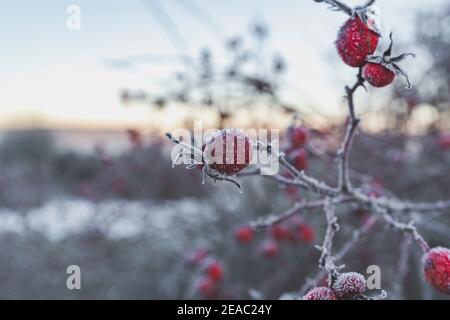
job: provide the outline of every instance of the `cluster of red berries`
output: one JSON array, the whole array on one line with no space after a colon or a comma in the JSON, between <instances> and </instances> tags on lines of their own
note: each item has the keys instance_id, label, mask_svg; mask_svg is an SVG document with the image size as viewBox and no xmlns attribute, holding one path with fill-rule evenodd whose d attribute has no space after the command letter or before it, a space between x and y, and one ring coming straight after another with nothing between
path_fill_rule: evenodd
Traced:
<instances>
[{"instance_id":1,"label":"cluster of red berries","mask_svg":"<svg viewBox=\"0 0 450 320\"><path fill-rule=\"evenodd\" d=\"M340 30L336 42L337 50L344 63L352 67L363 68L362 75L370 84L376 87L383 87L392 83L397 74L403 75L407 78L405 74L396 63L402 60L412 54L403 54L396 57L391 57L392 45L392 33L391 36L391 44L382 56L372 56L377 48L381 34L377 25L377 13L372 6L371 7L355 8L351 14L351 18L347 20ZM408 87L410 86L408 81Z\"/></svg>"},{"instance_id":2,"label":"cluster of red berries","mask_svg":"<svg viewBox=\"0 0 450 320\"><path fill-rule=\"evenodd\" d=\"M257 250L266 258L276 258L279 254L281 244L312 244L315 239L315 231L313 227L300 219L291 218L289 221L271 226L268 230L269 238L263 241ZM243 245L248 245L253 241L255 234L255 230L250 226L242 226L236 230L235 235L237 241Z\"/></svg>"},{"instance_id":3,"label":"cluster of red berries","mask_svg":"<svg viewBox=\"0 0 450 320\"><path fill-rule=\"evenodd\" d=\"M309 131L305 128L301 126L296 125L292 125L288 127L286 135L287 139L287 145L284 151L288 160L297 170L302 171L306 170L308 166L308 156L305 147L309 139Z\"/></svg>"},{"instance_id":4,"label":"cluster of red berries","mask_svg":"<svg viewBox=\"0 0 450 320\"><path fill-rule=\"evenodd\" d=\"M353 299L358 297L362 295L366 289L367 283L365 277L361 274L354 272L347 273L343 273L338 275L331 288L327 287L315 287L310 290L303 298L305 300L338 300Z\"/></svg>"},{"instance_id":5,"label":"cluster of red berries","mask_svg":"<svg viewBox=\"0 0 450 320\"><path fill-rule=\"evenodd\" d=\"M191 254L187 256L188 263L201 269L202 275L198 282L196 287L199 294L204 297L210 299L218 297L220 286L220 284L224 277L224 271L222 263L215 259L210 258L207 250L203 248L199 248Z\"/></svg>"}]
</instances>

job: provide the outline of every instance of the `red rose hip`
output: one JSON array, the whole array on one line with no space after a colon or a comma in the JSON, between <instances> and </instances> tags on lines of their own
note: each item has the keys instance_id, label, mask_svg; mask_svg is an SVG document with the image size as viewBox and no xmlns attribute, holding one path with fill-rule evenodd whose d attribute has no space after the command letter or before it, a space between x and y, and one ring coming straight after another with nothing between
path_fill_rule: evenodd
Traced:
<instances>
[{"instance_id":1,"label":"red rose hip","mask_svg":"<svg viewBox=\"0 0 450 320\"><path fill-rule=\"evenodd\" d=\"M364 66L363 73L364 78L374 87L384 87L390 84L394 81L396 74L383 65L375 63L369 63Z\"/></svg>"},{"instance_id":2,"label":"red rose hip","mask_svg":"<svg viewBox=\"0 0 450 320\"><path fill-rule=\"evenodd\" d=\"M377 47L379 39L379 35L374 31L370 29L368 25L364 23L362 19L358 16L350 19L341 27L336 42L337 51L344 62L348 65L354 67L360 67L364 65L368 56L374 53Z\"/></svg>"},{"instance_id":3,"label":"red rose hip","mask_svg":"<svg viewBox=\"0 0 450 320\"><path fill-rule=\"evenodd\" d=\"M235 175L241 171L249 165L252 159L253 153L253 143L249 136L242 131L237 129L224 129L216 132L208 141L204 149L204 155L205 161L210 164L210 167L222 174L229 175Z\"/></svg>"},{"instance_id":4,"label":"red rose hip","mask_svg":"<svg viewBox=\"0 0 450 320\"><path fill-rule=\"evenodd\" d=\"M435 247L425 254L422 260L423 269L426 281L438 291L445 294L450 295L450 249L442 247Z\"/></svg>"}]
</instances>

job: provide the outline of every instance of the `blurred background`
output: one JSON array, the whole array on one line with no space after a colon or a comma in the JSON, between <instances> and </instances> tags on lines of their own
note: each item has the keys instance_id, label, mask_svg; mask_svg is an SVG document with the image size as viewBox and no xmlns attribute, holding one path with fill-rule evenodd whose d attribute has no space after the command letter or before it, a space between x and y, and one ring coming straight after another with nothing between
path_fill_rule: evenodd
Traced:
<instances>
[{"instance_id":1,"label":"blurred background","mask_svg":"<svg viewBox=\"0 0 450 320\"><path fill-rule=\"evenodd\" d=\"M292 123L309 129L310 138L305 148L307 173L334 185L336 179L333 159L345 128L346 111L344 86L354 82L357 71L342 63L334 47L335 36L347 17L311 0L229 0L31 1L19 0L0 3L1 38L0 119L0 299L148 298L152 299L213 298L278 298L285 292L298 291L308 278L316 274L319 252L313 246L322 240L326 221L320 209L301 212L283 225L254 233L245 228L250 221L288 210L296 201L316 199L312 195L259 177L241 177L244 195L228 184L201 184L201 171L170 167L170 145L163 132L192 127L194 121L203 121L205 128L235 127L280 129L282 135ZM380 0L383 35L394 30L394 53L415 52L416 58L401 62L414 86L408 91L400 78L390 87L357 92L356 103L362 129L352 153L352 180L374 196L393 194L404 200L435 201L450 198L449 164L450 160L450 5L445 0ZM421 252L410 240L378 223L373 230L342 262L351 270L365 273L367 265L378 264L382 271L382 286L392 299L446 299L423 282L420 267ZM419 230L432 245L448 246L450 239L450 220L447 212L415 216ZM339 248L371 214L352 205L340 206L342 230L335 243ZM82 290L66 289L66 267L75 264L82 270ZM79 9L80 29L70 29L66 22L74 15L68 8L74 4ZM380 51L388 46L388 36L381 38ZM345 1L356 6L360 1Z\"/></svg>"}]
</instances>

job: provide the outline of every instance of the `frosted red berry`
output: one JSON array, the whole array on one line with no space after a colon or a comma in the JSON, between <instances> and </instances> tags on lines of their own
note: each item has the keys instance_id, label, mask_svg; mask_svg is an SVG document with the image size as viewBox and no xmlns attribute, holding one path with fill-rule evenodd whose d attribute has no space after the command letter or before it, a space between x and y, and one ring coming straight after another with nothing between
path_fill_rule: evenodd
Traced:
<instances>
[{"instance_id":1,"label":"frosted red berry","mask_svg":"<svg viewBox=\"0 0 450 320\"><path fill-rule=\"evenodd\" d=\"M297 170L302 171L306 170L308 166L308 158L306 150L302 148L298 149L296 149L288 153L287 156L288 161L294 166Z\"/></svg>"},{"instance_id":2,"label":"frosted red berry","mask_svg":"<svg viewBox=\"0 0 450 320\"><path fill-rule=\"evenodd\" d=\"M383 65L378 63L367 63L363 69L363 76L369 83L375 87L382 87L386 86L390 84L394 81L396 74L394 72Z\"/></svg>"},{"instance_id":3,"label":"frosted red berry","mask_svg":"<svg viewBox=\"0 0 450 320\"><path fill-rule=\"evenodd\" d=\"M254 236L254 229L250 226L242 226L236 230L236 238L240 243L247 244L251 242Z\"/></svg>"},{"instance_id":4,"label":"frosted red berry","mask_svg":"<svg viewBox=\"0 0 450 320\"><path fill-rule=\"evenodd\" d=\"M324 287L315 287L310 290L303 298L303 300L337 300L337 298L335 294L330 288Z\"/></svg>"},{"instance_id":5,"label":"frosted red berry","mask_svg":"<svg viewBox=\"0 0 450 320\"><path fill-rule=\"evenodd\" d=\"M209 163L211 168L225 175L234 175L238 173L248 166L251 161L253 154L252 141L249 136L242 131L237 129L224 129L216 132L208 141L204 149L204 154L205 160Z\"/></svg>"},{"instance_id":6,"label":"frosted red berry","mask_svg":"<svg viewBox=\"0 0 450 320\"><path fill-rule=\"evenodd\" d=\"M353 67L360 67L364 65L368 56L374 53L377 47L379 39L379 35L368 27L361 19L361 18L357 16L348 20L341 28L338 34L338 37L336 41L336 45L339 55L346 64Z\"/></svg>"},{"instance_id":7,"label":"frosted red berry","mask_svg":"<svg viewBox=\"0 0 450 320\"><path fill-rule=\"evenodd\" d=\"M354 272L345 273L339 274L332 287L334 292L338 298L352 298L361 295L365 291L366 287L366 281L365 277L361 274Z\"/></svg>"},{"instance_id":8,"label":"frosted red berry","mask_svg":"<svg viewBox=\"0 0 450 320\"><path fill-rule=\"evenodd\" d=\"M450 249L442 247L435 247L425 254L422 261L423 268L426 281L436 289L440 292L445 294L450 295Z\"/></svg>"},{"instance_id":9,"label":"frosted red berry","mask_svg":"<svg viewBox=\"0 0 450 320\"><path fill-rule=\"evenodd\" d=\"M287 131L287 135L289 142L291 148L297 148L301 147L308 141L309 133L307 129L303 127L299 126L290 126Z\"/></svg>"}]
</instances>

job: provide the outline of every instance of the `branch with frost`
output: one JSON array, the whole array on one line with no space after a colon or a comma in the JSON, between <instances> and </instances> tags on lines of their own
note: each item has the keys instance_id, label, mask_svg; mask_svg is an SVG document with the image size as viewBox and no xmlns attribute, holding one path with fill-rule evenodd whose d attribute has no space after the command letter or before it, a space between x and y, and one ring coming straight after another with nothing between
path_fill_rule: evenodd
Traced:
<instances>
[{"instance_id":1,"label":"branch with frost","mask_svg":"<svg viewBox=\"0 0 450 320\"><path fill-rule=\"evenodd\" d=\"M423 251L426 252L430 250L430 248L428 244L423 237L418 231L415 225L413 220L409 221L408 223L404 223L399 221L395 219L389 214L387 210L383 209L376 209L376 210L390 226L399 231L405 233L410 234L413 238L420 246Z\"/></svg>"},{"instance_id":2,"label":"branch with frost","mask_svg":"<svg viewBox=\"0 0 450 320\"><path fill-rule=\"evenodd\" d=\"M285 211L280 214L275 214L253 222L249 224L252 228L257 229L265 229L275 225L279 224L304 210L319 208L323 208L326 203L326 199L317 200L308 202L296 202L292 207ZM332 205L347 203L351 200L347 197L340 197L332 200Z\"/></svg>"},{"instance_id":3,"label":"branch with frost","mask_svg":"<svg viewBox=\"0 0 450 320\"><path fill-rule=\"evenodd\" d=\"M370 232L375 224L378 220L379 216L372 215L366 223L359 229L354 231L351 238L338 250L334 257L334 261L342 261L347 255L357 244L361 242L364 237ZM321 270L314 276L307 279L302 287L296 294L298 296L303 296L311 287L316 285L327 274L327 270Z\"/></svg>"},{"instance_id":4,"label":"branch with frost","mask_svg":"<svg viewBox=\"0 0 450 320\"><path fill-rule=\"evenodd\" d=\"M332 252L333 242L335 234L339 231L339 226L337 217L335 213L335 208L332 202L332 198L327 198L325 202L324 209L326 217L327 226L323 242L321 246L317 246L315 247L321 251L321 254L319 260L319 267L326 270L328 273L330 287L334 282L335 278L337 277L338 273L342 266L337 267L334 263L334 257L332 256Z\"/></svg>"}]
</instances>

